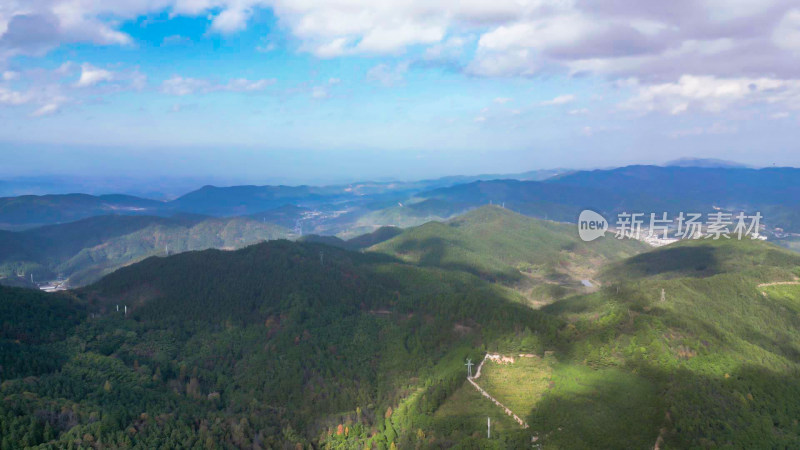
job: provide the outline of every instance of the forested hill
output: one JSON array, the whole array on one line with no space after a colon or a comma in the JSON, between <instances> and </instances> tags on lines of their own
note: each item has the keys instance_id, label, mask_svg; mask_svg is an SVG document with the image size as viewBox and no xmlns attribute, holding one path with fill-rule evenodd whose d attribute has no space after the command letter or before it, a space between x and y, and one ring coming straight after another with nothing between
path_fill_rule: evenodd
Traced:
<instances>
[{"instance_id":1,"label":"forested hill","mask_svg":"<svg viewBox=\"0 0 800 450\"><path fill-rule=\"evenodd\" d=\"M0 288L3 361L0 410L3 449L45 444L52 448L104 447L307 448L524 448L535 438L546 448L652 448L744 447L795 448L800 442L797 423L800 367L800 256L761 241L690 241L645 252L610 265L599 277L603 287L591 294L570 296L535 310L516 292L453 267L421 266L375 252L356 253L321 244L278 240L230 252L210 250L149 259L121 269L90 286L56 297L24 289ZM531 425L522 429L465 381L465 358L478 361L488 352L523 358L509 365L487 364L478 382ZM490 441L484 433L488 415L497 426Z\"/></svg>"},{"instance_id":2,"label":"forested hill","mask_svg":"<svg viewBox=\"0 0 800 450\"><path fill-rule=\"evenodd\" d=\"M0 231L0 283L7 284L14 281L18 273L23 273L28 281L31 273L37 281L49 280L61 276L67 279L71 287L80 286L94 281L120 267L153 255L211 248L222 248L233 249L267 240L291 236L289 230L270 223L244 218L211 218L202 216L184 215L168 217L110 215L93 217L70 223L46 226L18 232Z\"/></svg>"},{"instance_id":3,"label":"forested hill","mask_svg":"<svg viewBox=\"0 0 800 450\"><path fill-rule=\"evenodd\" d=\"M445 222L430 222L421 226L405 230L396 237L371 247L371 251L387 254L415 264L467 271L490 281L498 281L517 287L533 301L544 302L565 296L571 292L582 292L581 280L596 279L598 268L609 262L616 261L646 250L647 246L637 241L627 240L622 241L608 238L589 243L580 240L575 226L530 218L501 207L488 205L471 211Z\"/></svg>"},{"instance_id":4,"label":"forested hill","mask_svg":"<svg viewBox=\"0 0 800 450\"><path fill-rule=\"evenodd\" d=\"M20 373L2 385L4 422L10 442L23 438L32 419L39 428L24 439L29 443L50 442L57 446L92 442L114 447L132 445L151 448L171 443L189 446L276 448L286 445L333 442L345 436L330 432L345 423L349 442L360 447L414 447L419 429L431 430L431 414L463 381L464 357L480 358L483 344L514 351L543 352L545 339L553 339L559 322L522 305L513 293L466 274L412 267L382 255L354 253L319 244L272 241L232 252L210 250L149 259L117 271L75 294L91 315L61 343L47 344L66 356L52 371ZM430 444L438 447L453 438L453 429L442 429ZM503 439L530 439L512 432Z\"/></svg>"}]
</instances>

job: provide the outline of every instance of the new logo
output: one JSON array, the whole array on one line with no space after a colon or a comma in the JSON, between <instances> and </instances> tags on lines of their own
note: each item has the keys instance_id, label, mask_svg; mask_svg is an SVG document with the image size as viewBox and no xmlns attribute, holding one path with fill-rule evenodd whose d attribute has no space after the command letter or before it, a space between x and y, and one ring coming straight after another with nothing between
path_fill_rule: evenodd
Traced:
<instances>
[{"instance_id":1,"label":"new logo","mask_svg":"<svg viewBox=\"0 0 800 450\"><path fill-rule=\"evenodd\" d=\"M608 229L608 223L603 216L591 210L585 210L580 213L578 221L579 235L582 240L588 242L603 236Z\"/></svg>"}]
</instances>

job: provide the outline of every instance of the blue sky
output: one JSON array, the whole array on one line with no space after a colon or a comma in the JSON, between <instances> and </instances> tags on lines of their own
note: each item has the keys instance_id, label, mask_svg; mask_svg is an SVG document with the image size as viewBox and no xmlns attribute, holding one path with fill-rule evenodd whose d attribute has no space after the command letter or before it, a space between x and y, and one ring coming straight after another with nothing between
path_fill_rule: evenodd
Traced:
<instances>
[{"instance_id":1,"label":"blue sky","mask_svg":"<svg viewBox=\"0 0 800 450\"><path fill-rule=\"evenodd\" d=\"M660 162L687 156L731 159L759 166L800 164L797 148L800 83L800 9L792 1L715 1L638 2L634 6L608 1L586 3L572 0L406 2L353 0L116 0L112 2L69 0L0 0L0 178L36 174L96 175L205 176L252 182L325 182L372 178L419 178L462 173L517 172L541 168L584 168Z\"/></svg>"}]
</instances>

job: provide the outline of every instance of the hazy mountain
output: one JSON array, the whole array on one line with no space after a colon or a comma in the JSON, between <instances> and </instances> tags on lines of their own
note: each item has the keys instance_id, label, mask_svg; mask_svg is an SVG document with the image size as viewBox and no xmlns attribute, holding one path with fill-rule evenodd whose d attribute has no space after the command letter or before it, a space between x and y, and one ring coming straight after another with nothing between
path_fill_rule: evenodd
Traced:
<instances>
[{"instance_id":1,"label":"hazy mountain","mask_svg":"<svg viewBox=\"0 0 800 450\"><path fill-rule=\"evenodd\" d=\"M800 207L800 169L784 168L753 169L638 166L629 166L610 170L580 171L553 178L543 182L524 182L513 180L500 180L472 183L420 193L419 197L469 204L476 206L493 202L527 215L574 222L582 209L593 209L609 215L624 211L631 212L697 212L705 214L713 212L715 207L734 212L743 210L748 212L763 211L765 218L763 222L791 230L800 230L800 224L794 212Z\"/></svg>"},{"instance_id":2,"label":"hazy mountain","mask_svg":"<svg viewBox=\"0 0 800 450\"><path fill-rule=\"evenodd\" d=\"M0 232L0 277L0 282L6 284L15 283L18 274L23 274L26 281L32 273L36 282L51 280L59 276L66 278L71 286L78 286L91 282L120 267L142 259L148 256L211 248L233 249L271 239L290 237L290 231L276 225L244 218L225 219L183 215L168 218L145 216L98 216L67 224L47 226L19 232Z\"/></svg>"},{"instance_id":3,"label":"hazy mountain","mask_svg":"<svg viewBox=\"0 0 800 450\"><path fill-rule=\"evenodd\" d=\"M93 195L102 195L110 193L117 193L164 201L173 199L209 182L209 177L179 177L175 178L163 177L150 177L140 174L128 177L82 176L48 175L8 177L0 180L0 197L16 196L81 193Z\"/></svg>"},{"instance_id":4,"label":"hazy mountain","mask_svg":"<svg viewBox=\"0 0 800 450\"><path fill-rule=\"evenodd\" d=\"M232 216L237 215L246 215L276 208L289 204L299 205L306 202L310 203L319 202L329 197L323 188L317 188L306 186L239 186L225 187L205 186L200 189L184 195L169 203L170 207L178 211L212 215Z\"/></svg>"},{"instance_id":5,"label":"hazy mountain","mask_svg":"<svg viewBox=\"0 0 800 450\"><path fill-rule=\"evenodd\" d=\"M29 195L17 197L6 197L0 198L0 229L15 229L28 228L40 225L75 221L83 218L101 215L116 214L127 214L131 215L159 213L164 207L164 203L132 196L122 195L107 195L95 196L84 194L66 194L64 195L47 195L39 196Z\"/></svg>"},{"instance_id":6,"label":"hazy mountain","mask_svg":"<svg viewBox=\"0 0 800 450\"><path fill-rule=\"evenodd\" d=\"M749 166L735 162L711 158L694 158L689 157L685 158L682 158L667 162L662 166L671 167L687 167L710 168L748 168Z\"/></svg>"}]
</instances>

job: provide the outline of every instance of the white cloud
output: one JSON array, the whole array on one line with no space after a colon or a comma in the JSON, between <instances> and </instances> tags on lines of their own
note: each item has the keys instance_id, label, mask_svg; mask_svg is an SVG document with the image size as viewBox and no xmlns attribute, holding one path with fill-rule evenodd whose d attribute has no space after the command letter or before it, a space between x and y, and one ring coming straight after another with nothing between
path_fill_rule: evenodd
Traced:
<instances>
[{"instance_id":1,"label":"white cloud","mask_svg":"<svg viewBox=\"0 0 800 450\"><path fill-rule=\"evenodd\" d=\"M488 52L477 49L476 58L467 65L466 72L473 75L488 77L503 77L511 75L518 75L525 76L534 75L540 68L532 50L528 49L511 49L501 52Z\"/></svg>"},{"instance_id":2,"label":"white cloud","mask_svg":"<svg viewBox=\"0 0 800 450\"><path fill-rule=\"evenodd\" d=\"M565 95L561 95L549 100L541 102L540 105L545 106L563 105L569 103L573 102L576 98L576 96L571 94L567 94Z\"/></svg>"},{"instance_id":3,"label":"white cloud","mask_svg":"<svg viewBox=\"0 0 800 450\"><path fill-rule=\"evenodd\" d=\"M568 114L573 115L585 115L589 113L589 109L585 108L576 108L578 109L573 109L568 112Z\"/></svg>"},{"instance_id":4,"label":"white cloud","mask_svg":"<svg viewBox=\"0 0 800 450\"><path fill-rule=\"evenodd\" d=\"M496 103L500 104L504 104L509 102L513 100L512 98L506 97L498 97L493 100Z\"/></svg>"},{"instance_id":5,"label":"white cloud","mask_svg":"<svg viewBox=\"0 0 800 450\"><path fill-rule=\"evenodd\" d=\"M246 29L259 9L270 9L286 32L299 44L299 49L321 58L382 54L398 55L417 45L424 60L445 61L471 75L490 77L531 76L546 74L596 75L613 79L632 77L638 80L634 96L625 106L640 110L657 110L677 114L686 109L719 110L741 102L758 101L794 105L799 97L791 82L800 79L800 67L796 63L800 45L800 8L791 0L712 0L682 1L663 8L652 1L637 2L558 0L438 0L157 0L0 0L0 62L16 54L40 55L64 43L86 42L103 45L132 45L132 38L120 30L123 23L148 15L207 17L209 32L228 34ZM178 77L163 84L162 91L180 96L195 92L262 90L265 83L259 81L229 84ZM406 68L386 63L371 68L367 79L386 85L402 83ZM77 85L86 87L113 80L119 84L122 74L95 68L82 73ZM701 75L718 84L709 95L691 91L690 80ZM757 80L758 87L770 80L779 81L780 87L740 91L742 80ZM265 51L276 47L270 39L260 47ZM729 88L737 92L719 92Z\"/></svg>"},{"instance_id":6,"label":"white cloud","mask_svg":"<svg viewBox=\"0 0 800 450\"><path fill-rule=\"evenodd\" d=\"M323 58L332 58L342 56L351 52L346 47L348 43L348 39L344 38L338 38L328 42L323 43L310 47L306 45L302 47L304 50L309 51L318 57Z\"/></svg>"},{"instance_id":7,"label":"white cloud","mask_svg":"<svg viewBox=\"0 0 800 450\"><path fill-rule=\"evenodd\" d=\"M19 79L20 75L18 72L12 71L5 71L3 72L2 73L2 80L5 81L13 81Z\"/></svg>"},{"instance_id":8,"label":"white cloud","mask_svg":"<svg viewBox=\"0 0 800 450\"><path fill-rule=\"evenodd\" d=\"M371 53L397 53L409 46L415 44L428 44L438 42L441 40L445 32L444 28L440 26L427 26L419 24L404 24L399 26L376 28L370 31L362 37L355 49L360 52Z\"/></svg>"},{"instance_id":9,"label":"white cloud","mask_svg":"<svg viewBox=\"0 0 800 450\"><path fill-rule=\"evenodd\" d=\"M35 117L39 117L53 114L59 111L61 105L57 103L48 103L35 110L31 115Z\"/></svg>"},{"instance_id":10,"label":"white cloud","mask_svg":"<svg viewBox=\"0 0 800 450\"><path fill-rule=\"evenodd\" d=\"M779 47L791 51L796 52L800 51L800 9L792 9L785 14L778 25L775 29L772 35L773 42Z\"/></svg>"},{"instance_id":11,"label":"white cloud","mask_svg":"<svg viewBox=\"0 0 800 450\"><path fill-rule=\"evenodd\" d=\"M645 112L661 111L673 114L681 114L693 109L708 112L717 113L738 104L750 102L758 102L782 105L793 108L800 108L800 80L783 80L771 78L737 78L723 79L710 76L696 76L684 75L677 82L640 86L634 96L621 104L621 108Z\"/></svg>"},{"instance_id":12,"label":"white cloud","mask_svg":"<svg viewBox=\"0 0 800 450\"><path fill-rule=\"evenodd\" d=\"M710 127L696 127L688 129L674 131L668 134L673 138L678 138L703 135L709 135L730 134L738 132L738 128L737 127L719 122L715 122Z\"/></svg>"},{"instance_id":13,"label":"white cloud","mask_svg":"<svg viewBox=\"0 0 800 450\"><path fill-rule=\"evenodd\" d=\"M211 30L219 33L228 34L243 30L246 26L247 20L249 19L251 12L249 8L242 6L237 2L221 12L213 18L211 25Z\"/></svg>"},{"instance_id":14,"label":"white cloud","mask_svg":"<svg viewBox=\"0 0 800 450\"><path fill-rule=\"evenodd\" d=\"M462 54L467 41L466 37L456 36L451 36L442 42L431 45L427 47L424 53L423 58L427 60L441 60L458 58Z\"/></svg>"},{"instance_id":15,"label":"white cloud","mask_svg":"<svg viewBox=\"0 0 800 450\"><path fill-rule=\"evenodd\" d=\"M209 81L191 78L186 78L178 76L173 76L172 78L165 80L162 84L162 92L167 94L180 96L189 95L199 91L208 89L210 85Z\"/></svg>"},{"instance_id":16,"label":"white cloud","mask_svg":"<svg viewBox=\"0 0 800 450\"><path fill-rule=\"evenodd\" d=\"M114 80L114 74L107 70L95 67L85 62L81 67L81 74L79 79L75 85L77 87L87 87L95 85L102 82L106 82Z\"/></svg>"},{"instance_id":17,"label":"white cloud","mask_svg":"<svg viewBox=\"0 0 800 450\"><path fill-rule=\"evenodd\" d=\"M366 75L366 79L371 82L376 82L388 87L402 83L404 79L405 74L408 70L409 64L406 62L391 66L388 64L379 64L369 69Z\"/></svg>"},{"instance_id":18,"label":"white cloud","mask_svg":"<svg viewBox=\"0 0 800 450\"><path fill-rule=\"evenodd\" d=\"M328 91L325 87L321 86L316 86L312 88L311 93L312 98L319 99L325 99L330 97L330 95Z\"/></svg>"},{"instance_id":19,"label":"white cloud","mask_svg":"<svg viewBox=\"0 0 800 450\"><path fill-rule=\"evenodd\" d=\"M33 97L30 93L24 93L17 91L11 90L0 86L0 104L5 105L9 105L14 106L21 105L27 103L31 101Z\"/></svg>"},{"instance_id":20,"label":"white cloud","mask_svg":"<svg viewBox=\"0 0 800 450\"><path fill-rule=\"evenodd\" d=\"M185 78L177 75L163 81L161 88L162 92L169 95L183 96L198 93L207 93L220 91L233 92L250 92L261 91L275 83L276 79L268 79L250 80L243 78L232 79L225 83L215 83L205 79Z\"/></svg>"},{"instance_id":21,"label":"white cloud","mask_svg":"<svg viewBox=\"0 0 800 450\"><path fill-rule=\"evenodd\" d=\"M237 78L229 81L222 89L233 92L247 92L260 91L275 83L276 79L270 79L250 80L242 78Z\"/></svg>"}]
</instances>

